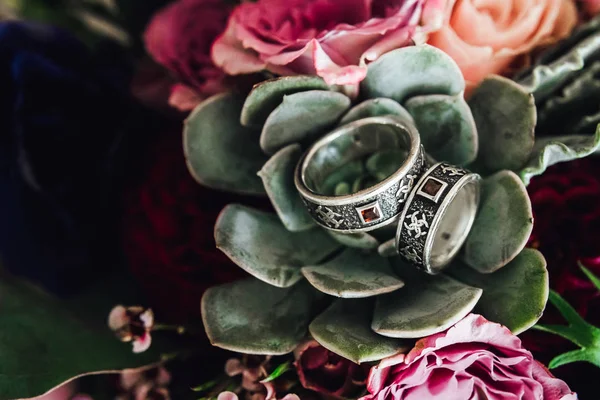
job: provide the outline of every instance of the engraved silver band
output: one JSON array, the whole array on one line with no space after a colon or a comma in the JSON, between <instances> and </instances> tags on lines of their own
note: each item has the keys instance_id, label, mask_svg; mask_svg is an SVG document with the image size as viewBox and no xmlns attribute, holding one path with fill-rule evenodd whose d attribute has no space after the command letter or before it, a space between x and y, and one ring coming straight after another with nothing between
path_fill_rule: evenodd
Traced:
<instances>
[{"instance_id":1,"label":"engraved silver band","mask_svg":"<svg viewBox=\"0 0 600 400\"><path fill-rule=\"evenodd\" d=\"M322 138L312 146L298 163L295 174L295 185L313 219L324 228L334 231L349 233L373 230L396 221L413 186L426 168L425 156L420 141L420 137L413 121L394 116L380 116L361 119L338 128ZM406 151L406 157L398 170L379 183L350 195L335 196L323 195L320 185L334 170L378 151L388 151L393 149L401 149Z\"/></svg>"},{"instance_id":2,"label":"engraved silver band","mask_svg":"<svg viewBox=\"0 0 600 400\"><path fill-rule=\"evenodd\" d=\"M407 200L406 206L399 219L396 237L396 248L403 259L431 274L436 274L449 264L456 255L466 239L475 219L479 203L480 189L480 176L459 167L444 163L437 163L424 173Z\"/></svg>"}]
</instances>

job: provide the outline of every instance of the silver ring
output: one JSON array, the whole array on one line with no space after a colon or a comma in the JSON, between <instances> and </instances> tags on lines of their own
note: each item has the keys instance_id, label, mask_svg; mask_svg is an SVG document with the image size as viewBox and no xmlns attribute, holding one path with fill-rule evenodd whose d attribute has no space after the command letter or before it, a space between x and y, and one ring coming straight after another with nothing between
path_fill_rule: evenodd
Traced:
<instances>
[{"instance_id":1,"label":"silver ring","mask_svg":"<svg viewBox=\"0 0 600 400\"><path fill-rule=\"evenodd\" d=\"M399 219L396 237L396 248L403 259L431 274L436 274L449 264L456 255L466 239L471 229L478 209L480 193L480 176L459 167L444 163L437 163L424 173L407 200L407 204Z\"/></svg>"},{"instance_id":2,"label":"silver ring","mask_svg":"<svg viewBox=\"0 0 600 400\"><path fill-rule=\"evenodd\" d=\"M394 116L382 116L361 119L338 128L322 138L312 146L298 163L295 174L295 185L313 219L320 225L329 230L347 233L373 230L396 221L416 180L421 176L425 168L425 157L420 141L420 137L413 121ZM388 151L393 149L405 150L407 154L399 169L382 181L372 186L349 195L334 196L323 194L323 186L326 179L340 167L380 151Z\"/></svg>"}]
</instances>

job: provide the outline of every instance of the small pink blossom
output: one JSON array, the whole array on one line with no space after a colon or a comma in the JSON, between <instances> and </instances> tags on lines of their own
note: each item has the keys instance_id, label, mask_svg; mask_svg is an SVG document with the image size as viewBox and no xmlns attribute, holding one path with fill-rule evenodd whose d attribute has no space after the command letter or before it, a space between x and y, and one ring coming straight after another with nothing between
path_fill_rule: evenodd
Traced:
<instances>
[{"instance_id":1,"label":"small pink blossom","mask_svg":"<svg viewBox=\"0 0 600 400\"><path fill-rule=\"evenodd\" d=\"M132 342L134 353L140 353L145 351L151 346L151 337L150 333L154 325L154 316L152 310L137 306L126 307L119 305L113 308L110 313L108 319L108 325L115 333L120 340L124 342Z\"/></svg>"},{"instance_id":2,"label":"small pink blossom","mask_svg":"<svg viewBox=\"0 0 600 400\"><path fill-rule=\"evenodd\" d=\"M355 85L366 77L366 65L388 51L410 44L414 41L425 41L427 33L441 28L446 10L447 0L259 0L255 2L244 2L235 8L229 19L226 31L217 39L212 50L213 61L227 73L232 75L253 73L266 69L279 75L318 74L329 84L342 85Z\"/></svg>"},{"instance_id":3,"label":"small pink blossom","mask_svg":"<svg viewBox=\"0 0 600 400\"><path fill-rule=\"evenodd\" d=\"M471 314L447 331L419 340L408 354L402 354L384 360L377 366L372 368L368 381L367 387L370 394L360 400L416 400L427 399L456 400L482 398L493 400L576 400L577 396L569 388L566 383L552 376L545 367L533 359L532 354L522 347L520 339L514 335L505 327L488 321L480 315Z\"/></svg>"}]
</instances>

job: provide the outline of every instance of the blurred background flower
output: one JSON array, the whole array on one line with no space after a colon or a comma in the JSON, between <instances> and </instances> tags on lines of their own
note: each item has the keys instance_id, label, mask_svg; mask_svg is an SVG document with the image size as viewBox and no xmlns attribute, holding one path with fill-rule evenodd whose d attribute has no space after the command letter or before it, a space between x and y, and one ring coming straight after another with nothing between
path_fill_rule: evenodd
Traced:
<instances>
[{"instance_id":1,"label":"blurred background flower","mask_svg":"<svg viewBox=\"0 0 600 400\"><path fill-rule=\"evenodd\" d=\"M73 37L62 30L39 24L20 22L0 22L0 184L0 249L5 267L11 271L42 283L51 290L63 293L74 288L85 279L89 281L92 271L107 270L116 263L117 253L118 194L126 160L127 147L139 131L126 128L136 110L128 95L129 71L118 50L110 44L99 45L94 53Z\"/></svg>"}]
</instances>

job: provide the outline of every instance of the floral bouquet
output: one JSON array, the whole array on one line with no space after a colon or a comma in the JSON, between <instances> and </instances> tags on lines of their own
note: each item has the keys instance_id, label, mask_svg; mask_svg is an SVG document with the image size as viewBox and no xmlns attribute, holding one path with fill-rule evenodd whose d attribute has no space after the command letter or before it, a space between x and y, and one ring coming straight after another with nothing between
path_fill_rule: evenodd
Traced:
<instances>
[{"instance_id":1,"label":"floral bouquet","mask_svg":"<svg viewBox=\"0 0 600 400\"><path fill-rule=\"evenodd\" d=\"M600 160L600 2L589 0L241 0L154 0L140 3L115 0L13 0L0 5L1 152L0 317L0 399L194 399L229 400L596 399L594 379L600 372Z\"/></svg>"}]
</instances>

